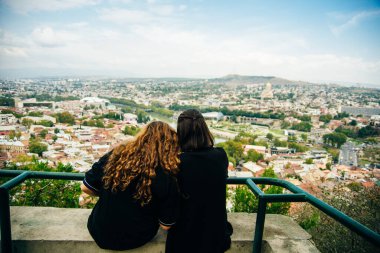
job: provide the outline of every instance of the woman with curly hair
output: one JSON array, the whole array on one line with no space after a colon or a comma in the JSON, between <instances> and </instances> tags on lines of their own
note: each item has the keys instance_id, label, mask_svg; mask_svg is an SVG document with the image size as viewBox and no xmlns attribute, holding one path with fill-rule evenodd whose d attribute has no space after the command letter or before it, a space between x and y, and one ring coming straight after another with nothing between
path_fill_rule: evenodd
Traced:
<instances>
[{"instance_id":1,"label":"woman with curly hair","mask_svg":"<svg viewBox=\"0 0 380 253\"><path fill-rule=\"evenodd\" d=\"M106 249L121 250L136 248L143 245L152 239L157 233L159 226L166 230L175 223L178 215L179 194L175 177L178 171L179 159L179 147L176 133L168 124L157 121L149 124L142 130L138 134L134 140L118 146L101 158L92 167L85 175L81 188L87 194L100 196L88 220L87 228L99 247Z\"/></svg>"}]
</instances>

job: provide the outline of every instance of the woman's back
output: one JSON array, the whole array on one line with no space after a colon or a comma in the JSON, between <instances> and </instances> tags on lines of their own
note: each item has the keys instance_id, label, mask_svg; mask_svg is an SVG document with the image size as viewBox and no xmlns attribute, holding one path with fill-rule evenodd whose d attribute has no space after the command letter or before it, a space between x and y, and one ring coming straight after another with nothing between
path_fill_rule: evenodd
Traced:
<instances>
[{"instance_id":1,"label":"woman's back","mask_svg":"<svg viewBox=\"0 0 380 253\"><path fill-rule=\"evenodd\" d=\"M156 168L156 176L152 181L151 189L152 191L152 199L148 204L141 206L140 202L134 198L138 178L130 183L124 191L113 192L109 189L104 189L102 184L103 170L103 163L107 155L95 163L92 169L86 173L85 184L93 188L98 190L99 199L90 216L88 222L88 227L89 231L98 245L102 248L124 250L138 247L144 244L153 238L157 232L159 225L159 220L165 224L171 223L175 221L178 215L178 209L175 208L178 205L177 186L174 178L168 174L161 168Z\"/></svg>"},{"instance_id":2,"label":"woman's back","mask_svg":"<svg viewBox=\"0 0 380 253\"><path fill-rule=\"evenodd\" d=\"M100 196L88 220L88 230L100 248L122 250L136 248L146 243L154 237L157 232L159 226L166 230L176 221L179 204L179 192L176 179L174 177L178 170L179 158L178 159L179 149L176 132L167 123L156 121L148 124L140 131L134 139L126 143L119 145L95 163L90 171L86 172L81 189L88 194Z\"/></svg>"},{"instance_id":3,"label":"woman's back","mask_svg":"<svg viewBox=\"0 0 380 253\"><path fill-rule=\"evenodd\" d=\"M166 252L224 252L225 245L226 225L226 184L228 161L226 154L222 148L207 148L189 152L185 152L180 155L180 171L178 175L178 181L182 197L180 218L175 226L169 231Z\"/></svg>"}]
</instances>

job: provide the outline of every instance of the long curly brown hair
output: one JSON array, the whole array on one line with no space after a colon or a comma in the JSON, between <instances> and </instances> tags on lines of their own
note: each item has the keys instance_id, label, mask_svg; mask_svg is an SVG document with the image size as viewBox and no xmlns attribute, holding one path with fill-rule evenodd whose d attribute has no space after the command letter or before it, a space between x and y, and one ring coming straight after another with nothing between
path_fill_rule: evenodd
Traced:
<instances>
[{"instance_id":1,"label":"long curly brown hair","mask_svg":"<svg viewBox=\"0 0 380 253\"><path fill-rule=\"evenodd\" d=\"M135 179L138 180L134 198L140 201L142 206L148 204L152 198L151 186L152 180L156 175L156 168L161 167L166 171L173 175L177 174L180 161L178 156L179 154L179 148L177 135L174 129L164 122L157 121L149 123L144 129L139 132L134 140L116 147L112 152L105 166L105 173L103 178L104 188L109 189L113 192L117 192L119 190L124 191L129 184Z\"/></svg>"}]
</instances>

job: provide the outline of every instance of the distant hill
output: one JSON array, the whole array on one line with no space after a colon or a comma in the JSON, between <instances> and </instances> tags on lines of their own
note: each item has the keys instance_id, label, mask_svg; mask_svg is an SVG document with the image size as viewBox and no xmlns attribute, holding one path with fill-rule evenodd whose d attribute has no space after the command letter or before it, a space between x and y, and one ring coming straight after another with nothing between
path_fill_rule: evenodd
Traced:
<instances>
[{"instance_id":1,"label":"distant hill","mask_svg":"<svg viewBox=\"0 0 380 253\"><path fill-rule=\"evenodd\" d=\"M223 77L212 79L208 79L211 81L218 81L233 85L252 83L257 83L257 84L270 82L273 85L308 85L313 84L313 83L301 81L294 81L281 78L273 76L247 76L231 74Z\"/></svg>"}]
</instances>

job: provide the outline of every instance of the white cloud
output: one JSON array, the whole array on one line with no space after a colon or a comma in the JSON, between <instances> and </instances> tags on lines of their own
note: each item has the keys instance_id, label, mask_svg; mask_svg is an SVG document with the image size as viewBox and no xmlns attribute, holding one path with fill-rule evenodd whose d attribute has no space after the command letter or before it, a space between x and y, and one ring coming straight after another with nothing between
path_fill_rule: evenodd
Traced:
<instances>
[{"instance_id":1,"label":"white cloud","mask_svg":"<svg viewBox=\"0 0 380 253\"><path fill-rule=\"evenodd\" d=\"M35 11L53 11L73 8L86 6L90 5L94 5L98 4L101 0L4 0L5 3L15 11L21 13L27 13Z\"/></svg>"},{"instance_id":2,"label":"white cloud","mask_svg":"<svg viewBox=\"0 0 380 253\"><path fill-rule=\"evenodd\" d=\"M151 12L162 16L166 16L170 15L174 13L176 9L176 7L172 5L151 5L150 8Z\"/></svg>"},{"instance_id":3,"label":"white cloud","mask_svg":"<svg viewBox=\"0 0 380 253\"><path fill-rule=\"evenodd\" d=\"M330 17L331 16L338 20L344 20L343 24L338 25L334 25L330 26L330 29L332 33L336 36L338 36L350 29L357 26L364 20L368 18L376 16L380 16L380 10L373 10L369 11L363 11L347 17L346 16L341 14L341 13L330 14Z\"/></svg>"},{"instance_id":4,"label":"white cloud","mask_svg":"<svg viewBox=\"0 0 380 253\"><path fill-rule=\"evenodd\" d=\"M100 10L100 17L98 17L102 20L110 21L119 24L129 24L142 23L146 23L152 20L153 18L148 12L144 11L137 10L133 10L114 8L110 8L112 9L104 9Z\"/></svg>"},{"instance_id":5,"label":"white cloud","mask_svg":"<svg viewBox=\"0 0 380 253\"><path fill-rule=\"evenodd\" d=\"M0 55L3 55L5 57L9 56L12 57L26 57L28 56L24 49L23 48L15 47L7 47L1 48L0 46Z\"/></svg>"},{"instance_id":6,"label":"white cloud","mask_svg":"<svg viewBox=\"0 0 380 253\"><path fill-rule=\"evenodd\" d=\"M118 8L103 8L98 11L100 19L118 24L141 24L156 23L164 21L170 21L169 19L173 17L186 10L186 6L184 5L177 6L173 5L148 4L145 8L140 9Z\"/></svg>"},{"instance_id":7,"label":"white cloud","mask_svg":"<svg viewBox=\"0 0 380 253\"><path fill-rule=\"evenodd\" d=\"M33 30L33 31L31 35L32 40L40 46L45 47L57 47L64 46L69 42L75 40L77 36L75 34L65 31L56 31L54 30L50 27L38 27Z\"/></svg>"},{"instance_id":8,"label":"white cloud","mask_svg":"<svg viewBox=\"0 0 380 253\"><path fill-rule=\"evenodd\" d=\"M0 30L0 70L10 67L18 69L38 68L42 71L47 70L60 70L67 69L67 74L93 73L101 75L116 74L120 76L154 76L215 77L233 73L249 75L273 75L298 80L331 80L380 83L380 61L372 61L333 54L315 54L309 47L309 42L301 36L283 32L272 34L264 29L238 36L231 36L227 34L216 34L206 30L185 29L180 23L172 24L156 22L156 17L148 11L135 12L123 9L111 9L109 13L103 9L101 13L105 19L109 18L114 22L131 24L129 28L105 25L93 26L89 23L83 22L69 24L61 26L40 26L35 28L31 34L23 38L19 38ZM127 18L122 14L131 14ZM151 22L145 22L146 18Z\"/></svg>"},{"instance_id":9,"label":"white cloud","mask_svg":"<svg viewBox=\"0 0 380 253\"><path fill-rule=\"evenodd\" d=\"M78 22L74 23L70 23L64 26L70 29L84 29L84 28L89 26L89 23L87 22Z\"/></svg>"}]
</instances>

